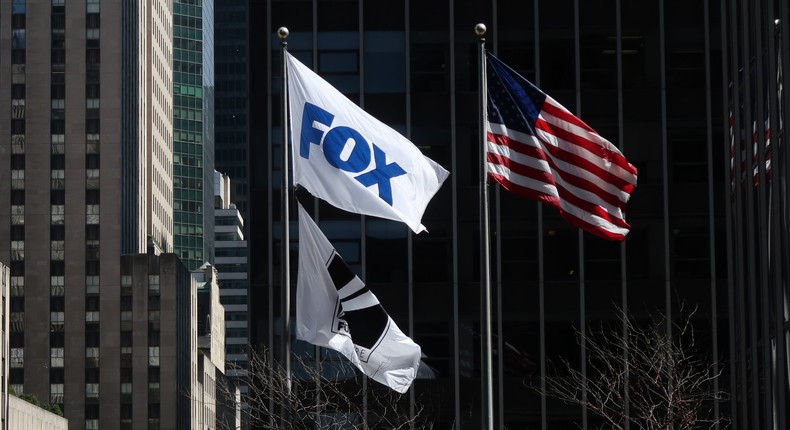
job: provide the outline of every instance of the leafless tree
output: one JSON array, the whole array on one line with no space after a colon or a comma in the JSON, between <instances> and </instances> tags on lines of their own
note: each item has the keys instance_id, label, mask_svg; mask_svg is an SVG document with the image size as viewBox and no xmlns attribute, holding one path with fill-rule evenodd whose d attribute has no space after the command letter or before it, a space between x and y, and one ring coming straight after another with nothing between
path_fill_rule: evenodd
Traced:
<instances>
[{"instance_id":1,"label":"leafless tree","mask_svg":"<svg viewBox=\"0 0 790 430\"><path fill-rule=\"evenodd\" d=\"M249 347L249 364L246 381L249 386L247 395L242 396L242 402L246 403L244 413L252 427L264 429L394 429L431 429L434 425L427 417L419 401L411 408L409 393L401 394L369 379L363 384L364 376L348 361L339 357L330 359L324 357L316 361L314 357L306 357L296 354L292 354L292 369L289 388L287 370L276 360L272 360L268 350L259 351ZM219 391L232 389L224 385Z\"/></svg>"},{"instance_id":2,"label":"leafless tree","mask_svg":"<svg viewBox=\"0 0 790 430\"><path fill-rule=\"evenodd\" d=\"M725 399L725 393L716 389L714 382L722 372L698 350L691 321L692 313L682 318L681 322L668 325L664 315L652 315L644 325L637 322L619 309L620 321L610 326L603 324L585 332L576 331L578 341L585 344L587 353L587 374L574 368L566 358L562 358L559 365L550 365L548 375L545 379L545 389L533 387L544 395L556 398L570 404L576 404L603 418L610 429L625 429L628 422L631 429L660 430L672 429L677 430L723 427L727 424L724 418L714 416L713 405ZM672 335L668 335L670 326Z\"/></svg>"}]
</instances>

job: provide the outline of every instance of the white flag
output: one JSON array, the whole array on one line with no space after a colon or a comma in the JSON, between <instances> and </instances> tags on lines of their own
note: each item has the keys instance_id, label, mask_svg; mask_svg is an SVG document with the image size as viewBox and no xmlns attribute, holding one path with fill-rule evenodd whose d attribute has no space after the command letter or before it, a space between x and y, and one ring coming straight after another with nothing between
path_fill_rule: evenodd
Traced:
<instances>
[{"instance_id":1,"label":"white flag","mask_svg":"<svg viewBox=\"0 0 790 430\"><path fill-rule=\"evenodd\" d=\"M291 125L294 184L301 184L312 194L339 208L352 212L405 222L416 234L426 229L420 222L427 205L448 175L448 171L422 154L416 146L403 136L364 111L288 53L288 82Z\"/></svg>"},{"instance_id":2,"label":"white flag","mask_svg":"<svg viewBox=\"0 0 790 430\"><path fill-rule=\"evenodd\" d=\"M401 393L405 393L417 375L421 356L421 348L402 332L381 306L377 298L349 268L304 209L299 204L299 268L296 301L296 316L297 338L319 346L330 348L341 353L369 377Z\"/></svg>"}]
</instances>

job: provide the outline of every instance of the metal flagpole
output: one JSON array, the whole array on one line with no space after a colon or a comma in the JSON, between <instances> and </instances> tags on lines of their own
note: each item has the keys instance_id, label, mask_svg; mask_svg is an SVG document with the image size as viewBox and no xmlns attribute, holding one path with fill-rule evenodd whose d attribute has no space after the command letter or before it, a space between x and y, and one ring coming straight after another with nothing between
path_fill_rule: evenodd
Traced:
<instances>
[{"instance_id":1,"label":"metal flagpole","mask_svg":"<svg viewBox=\"0 0 790 430\"><path fill-rule=\"evenodd\" d=\"M289 209L290 203L289 149L288 142L289 138L288 115L289 110L288 95L287 66L287 38L290 31L285 27L279 27L278 36L281 40L282 63L281 68L282 81L281 124L281 158L281 247L282 257L281 261L282 327L281 333L282 363L286 372L286 386L289 393L291 388L290 323L290 239L289 235L290 219Z\"/></svg>"},{"instance_id":2,"label":"metal flagpole","mask_svg":"<svg viewBox=\"0 0 790 430\"><path fill-rule=\"evenodd\" d=\"M487 85L486 76L485 36L487 30L485 24L477 24L474 30L479 39L479 121L480 143L480 174L481 260L481 272L480 277L482 301L482 330L481 341L483 396L483 412L484 418L483 429L493 430L494 426L493 400L492 337L490 268L490 237L489 202L487 181L486 148Z\"/></svg>"}]
</instances>

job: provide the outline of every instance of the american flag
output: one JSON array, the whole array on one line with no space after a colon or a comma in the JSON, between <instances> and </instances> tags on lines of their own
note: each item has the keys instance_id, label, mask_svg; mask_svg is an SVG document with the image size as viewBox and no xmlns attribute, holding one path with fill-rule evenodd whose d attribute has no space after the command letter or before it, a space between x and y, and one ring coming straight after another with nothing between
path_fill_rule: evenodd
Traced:
<instances>
[{"instance_id":1,"label":"american flag","mask_svg":"<svg viewBox=\"0 0 790 430\"><path fill-rule=\"evenodd\" d=\"M546 94L488 52L487 56L488 86L487 150L488 178L515 194L544 202L558 209L565 220L592 234L611 240L623 240L631 228L625 220L625 206L637 182L637 169L629 163L616 147Z\"/></svg>"}]
</instances>

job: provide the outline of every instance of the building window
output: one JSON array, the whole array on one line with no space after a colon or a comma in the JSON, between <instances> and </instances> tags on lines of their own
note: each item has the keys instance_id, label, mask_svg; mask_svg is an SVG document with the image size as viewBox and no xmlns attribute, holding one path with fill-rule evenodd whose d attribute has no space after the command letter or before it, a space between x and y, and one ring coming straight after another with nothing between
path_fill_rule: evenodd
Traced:
<instances>
[{"instance_id":1,"label":"building window","mask_svg":"<svg viewBox=\"0 0 790 430\"><path fill-rule=\"evenodd\" d=\"M86 323L85 328L86 326L85 333L85 343L86 347L100 347L100 336L98 324L90 324Z\"/></svg>"},{"instance_id":2,"label":"building window","mask_svg":"<svg viewBox=\"0 0 790 430\"><path fill-rule=\"evenodd\" d=\"M87 146L86 151L89 154L97 154L99 151L99 134L95 133L87 134L86 137Z\"/></svg>"},{"instance_id":3,"label":"building window","mask_svg":"<svg viewBox=\"0 0 790 430\"><path fill-rule=\"evenodd\" d=\"M24 225L24 205L11 205L11 221L12 225Z\"/></svg>"},{"instance_id":4,"label":"building window","mask_svg":"<svg viewBox=\"0 0 790 430\"><path fill-rule=\"evenodd\" d=\"M89 48L87 49L86 50L86 64L90 66L91 65L98 65L100 62L100 52L98 48Z\"/></svg>"},{"instance_id":5,"label":"building window","mask_svg":"<svg viewBox=\"0 0 790 430\"><path fill-rule=\"evenodd\" d=\"M13 297L24 297L24 292L25 280L24 276L10 276L10 295Z\"/></svg>"},{"instance_id":6,"label":"building window","mask_svg":"<svg viewBox=\"0 0 790 430\"><path fill-rule=\"evenodd\" d=\"M65 173L63 169L51 170L51 189L57 190L64 189L65 185Z\"/></svg>"},{"instance_id":7,"label":"building window","mask_svg":"<svg viewBox=\"0 0 790 430\"><path fill-rule=\"evenodd\" d=\"M51 296L59 297L60 296L64 296L65 288L65 276L50 276L51 290Z\"/></svg>"},{"instance_id":8,"label":"building window","mask_svg":"<svg viewBox=\"0 0 790 430\"><path fill-rule=\"evenodd\" d=\"M64 276L65 274L65 263L60 261L52 261L50 265L50 275L53 276Z\"/></svg>"},{"instance_id":9,"label":"building window","mask_svg":"<svg viewBox=\"0 0 790 430\"><path fill-rule=\"evenodd\" d=\"M26 12L26 0L13 0L12 3L12 14L25 14Z\"/></svg>"},{"instance_id":10,"label":"building window","mask_svg":"<svg viewBox=\"0 0 790 430\"><path fill-rule=\"evenodd\" d=\"M99 322L100 320L100 316L99 311L87 311L85 314L85 321L88 322Z\"/></svg>"},{"instance_id":11,"label":"building window","mask_svg":"<svg viewBox=\"0 0 790 430\"><path fill-rule=\"evenodd\" d=\"M25 185L25 170L11 170L11 189L24 189Z\"/></svg>"},{"instance_id":12,"label":"building window","mask_svg":"<svg viewBox=\"0 0 790 430\"><path fill-rule=\"evenodd\" d=\"M99 261L99 240L87 240L86 243L86 257L85 255L86 260Z\"/></svg>"},{"instance_id":13,"label":"building window","mask_svg":"<svg viewBox=\"0 0 790 430\"><path fill-rule=\"evenodd\" d=\"M99 125L99 119L93 118L88 118L90 119L86 119L86 133L89 134L96 134L100 132Z\"/></svg>"},{"instance_id":14,"label":"building window","mask_svg":"<svg viewBox=\"0 0 790 430\"><path fill-rule=\"evenodd\" d=\"M99 276L93 275L90 276L86 276L86 294L99 294L99 287L100 283Z\"/></svg>"},{"instance_id":15,"label":"building window","mask_svg":"<svg viewBox=\"0 0 790 430\"><path fill-rule=\"evenodd\" d=\"M148 284L150 293L151 292L159 292L159 275L149 275L149 282Z\"/></svg>"},{"instance_id":16,"label":"building window","mask_svg":"<svg viewBox=\"0 0 790 430\"><path fill-rule=\"evenodd\" d=\"M64 154L65 142L65 134L51 134L51 154Z\"/></svg>"},{"instance_id":17,"label":"building window","mask_svg":"<svg viewBox=\"0 0 790 430\"><path fill-rule=\"evenodd\" d=\"M61 261L65 260L65 241L61 240L51 241L51 260L56 261Z\"/></svg>"},{"instance_id":18,"label":"building window","mask_svg":"<svg viewBox=\"0 0 790 430\"><path fill-rule=\"evenodd\" d=\"M59 384L50 384L50 403L55 404L63 404L63 392L64 394L63 383Z\"/></svg>"},{"instance_id":19,"label":"building window","mask_svg":"<svg viewBox=\"0 0 790 430\"><path fill-rule=\"evenodd\" d=\"M98 347L88 347L85 349L86 363L86 368L95 368L99 366L99 357L100 355Z\"/></svg>"},{"instance_id":20,"label":"building window","mask_svg":"<svg viewBox=\"0 0 790 430\"><path fill-rule=\"evenodd\" d=\"M159 429L160 407L159 403L149 403L148 408L149 425L148 429Z\"/></svg>"},{"instance_id":21,"label":"building window","mask_svg":"<svg viewBox=\"0 0 790 430\"><path fill-rule=\"evenodd\" d=\"M160 383L158 382L149 382L148 384L149 398L152 399L159 399L160 391Z\"/></svg>"},{"instance_id":22,"label":"building window","mask_svg":"<svg viewBox=\"0 0 790 430\"><path fill-rule=\"evenodd\" d=\"M23 310L18 312L10 312L9 318L10 324L10 328L11 332L16 332L20 333L24 332L24 314Z\"/></svg>"},{"instance_id":23,"label":"building window","mask_svg":"<svg viewBox=\"0 0 790 430\"><path fill-rule=\"evenodd\" d=\"M86 0L86 13L99 13L100 11L100 0Z\"/></svg>"},{"instance_id":24,"label":"building window","mask_svg":"<svg viewBox=\"0 0 790 430\"><path fill-rule=\"evenodd\" d=\"M12 99L12 109L11 114L12 112L11 119L25 119L25 99Z\"/></svg>"},{"instance_id":25,"label":"building window","mask_svg":"<svg viewBox=\"0 0 790 430\"><path fill-rule=\"evenodd\" d=\"M26 70L25 64L16 63L12 65L12 84L23 84L26 82L25 73L25 68Z\"/></svg>"},{"instance_id":26,"label":"building window","mask_svg":"<svg viewBox=\"0 0 790 430\"><path fill-rule=\"evenodd\" d=\"M100 170L98 169L86 169L86 189L99 189L99 184Z\"/></svg>"},{"instance_id":27,"label":"building window","mask_svg":"<svg viewBox=\"0 0 790 430\"><path fill-rule=\"evenodd\" d=\"M11 360L10 361L10 368L24 368L24 348L11 348L10 353Z\"/></svg>"},{"instance_id":28,"label":"building window","mask_svg":"<svg viewBox=\"0 0 790 430\"><path fill-rule=\"evenodd\" d=\"M86 224L92 225L99 224L100 218L100 205L86 205Z\"/></svg>"},{"instance_id":29,"label":"building window","mask_svg":"<svg viewBox=\"0 0 790 430\"><path fill-rule=\"evenodd\" d=\"M153 347L149 347L149 366L159 366L160 362L160 351L158 346L151 346Z\"/></svg>"},{"instance_id":30,"label":"building window","mask_svg":"<svg viewBox=\"0 0 790 430\"><path fill-rule=\"evenodd\" d=\"M24 256L25 244L24 240L15 240L11 242L11 261L24 261Z\"/></svg>"},{"instance_id":31,"label":"building window","mask_svg":"<svg viewBox=\"0 0 790 430\"><path fill-rule=\"evenodd\" d=\"M12 49L26 49L26 29L22 28L20 29L12 29Z\"/></svg>"},{"instance_id":32,"label":"building window","mask_svg":"<svg viewBox=\"0 0 790 430\"><path fill-rule=\"evenodd\" d=\"M64 316L64 312L50 312L51 316L50 318L51 324L51 331L56 332L63 331L64 320L65 320Z\"/></svg>"},{"instance_id":33,"label":"building window","mask_svg":"<svg viewBox=\"0 0 790 430\"><path fill-rule=\"evenodd\" d=\"M51 205L51 224L56 225L60 225L64 224L65 220L65 205Z\"/></svg>"},{"instance_id":34,"label":"building window","mask_svg":"<svg viewBox=\"0 0 790 430\"><path fill-rule=\"evenodd\" d=\"M89 398L98 398L99 396L99 384L97 383L90 383L86 384L86 397Z\"/></svg>"},{"instance_id":35,"label":"building window","mask_svg":"<svg viewBox=\"0 0 790 430\"><path fill-rule=\"evenodd\" d=\"M11 136L12 150L12 154L24 154L25 150L25 135L15 134Z\"/></svg>"},{"instance_id":36,"label":"building window","mask_svg":"<svg viewBox=\"0 0 790 430\"><path fill-rule=\"evenodd\" d=\"M64 348L50 348L50 366L54 368L64 368Z\"/></svg>"},{"instance_id":37,"label":"building window","mask_svg":"<svg viewBox=\"0 0 790 430\"><path fill-rule=\"evenodd\" d=\"M51 66L53 72L60 72L62 73L65 69L65 49L59 48L61 49L51 49ZM62 31L64 30L53 30L53 35L59 35L61 39L64 37Z\"/></svg>"}]
</instances>

